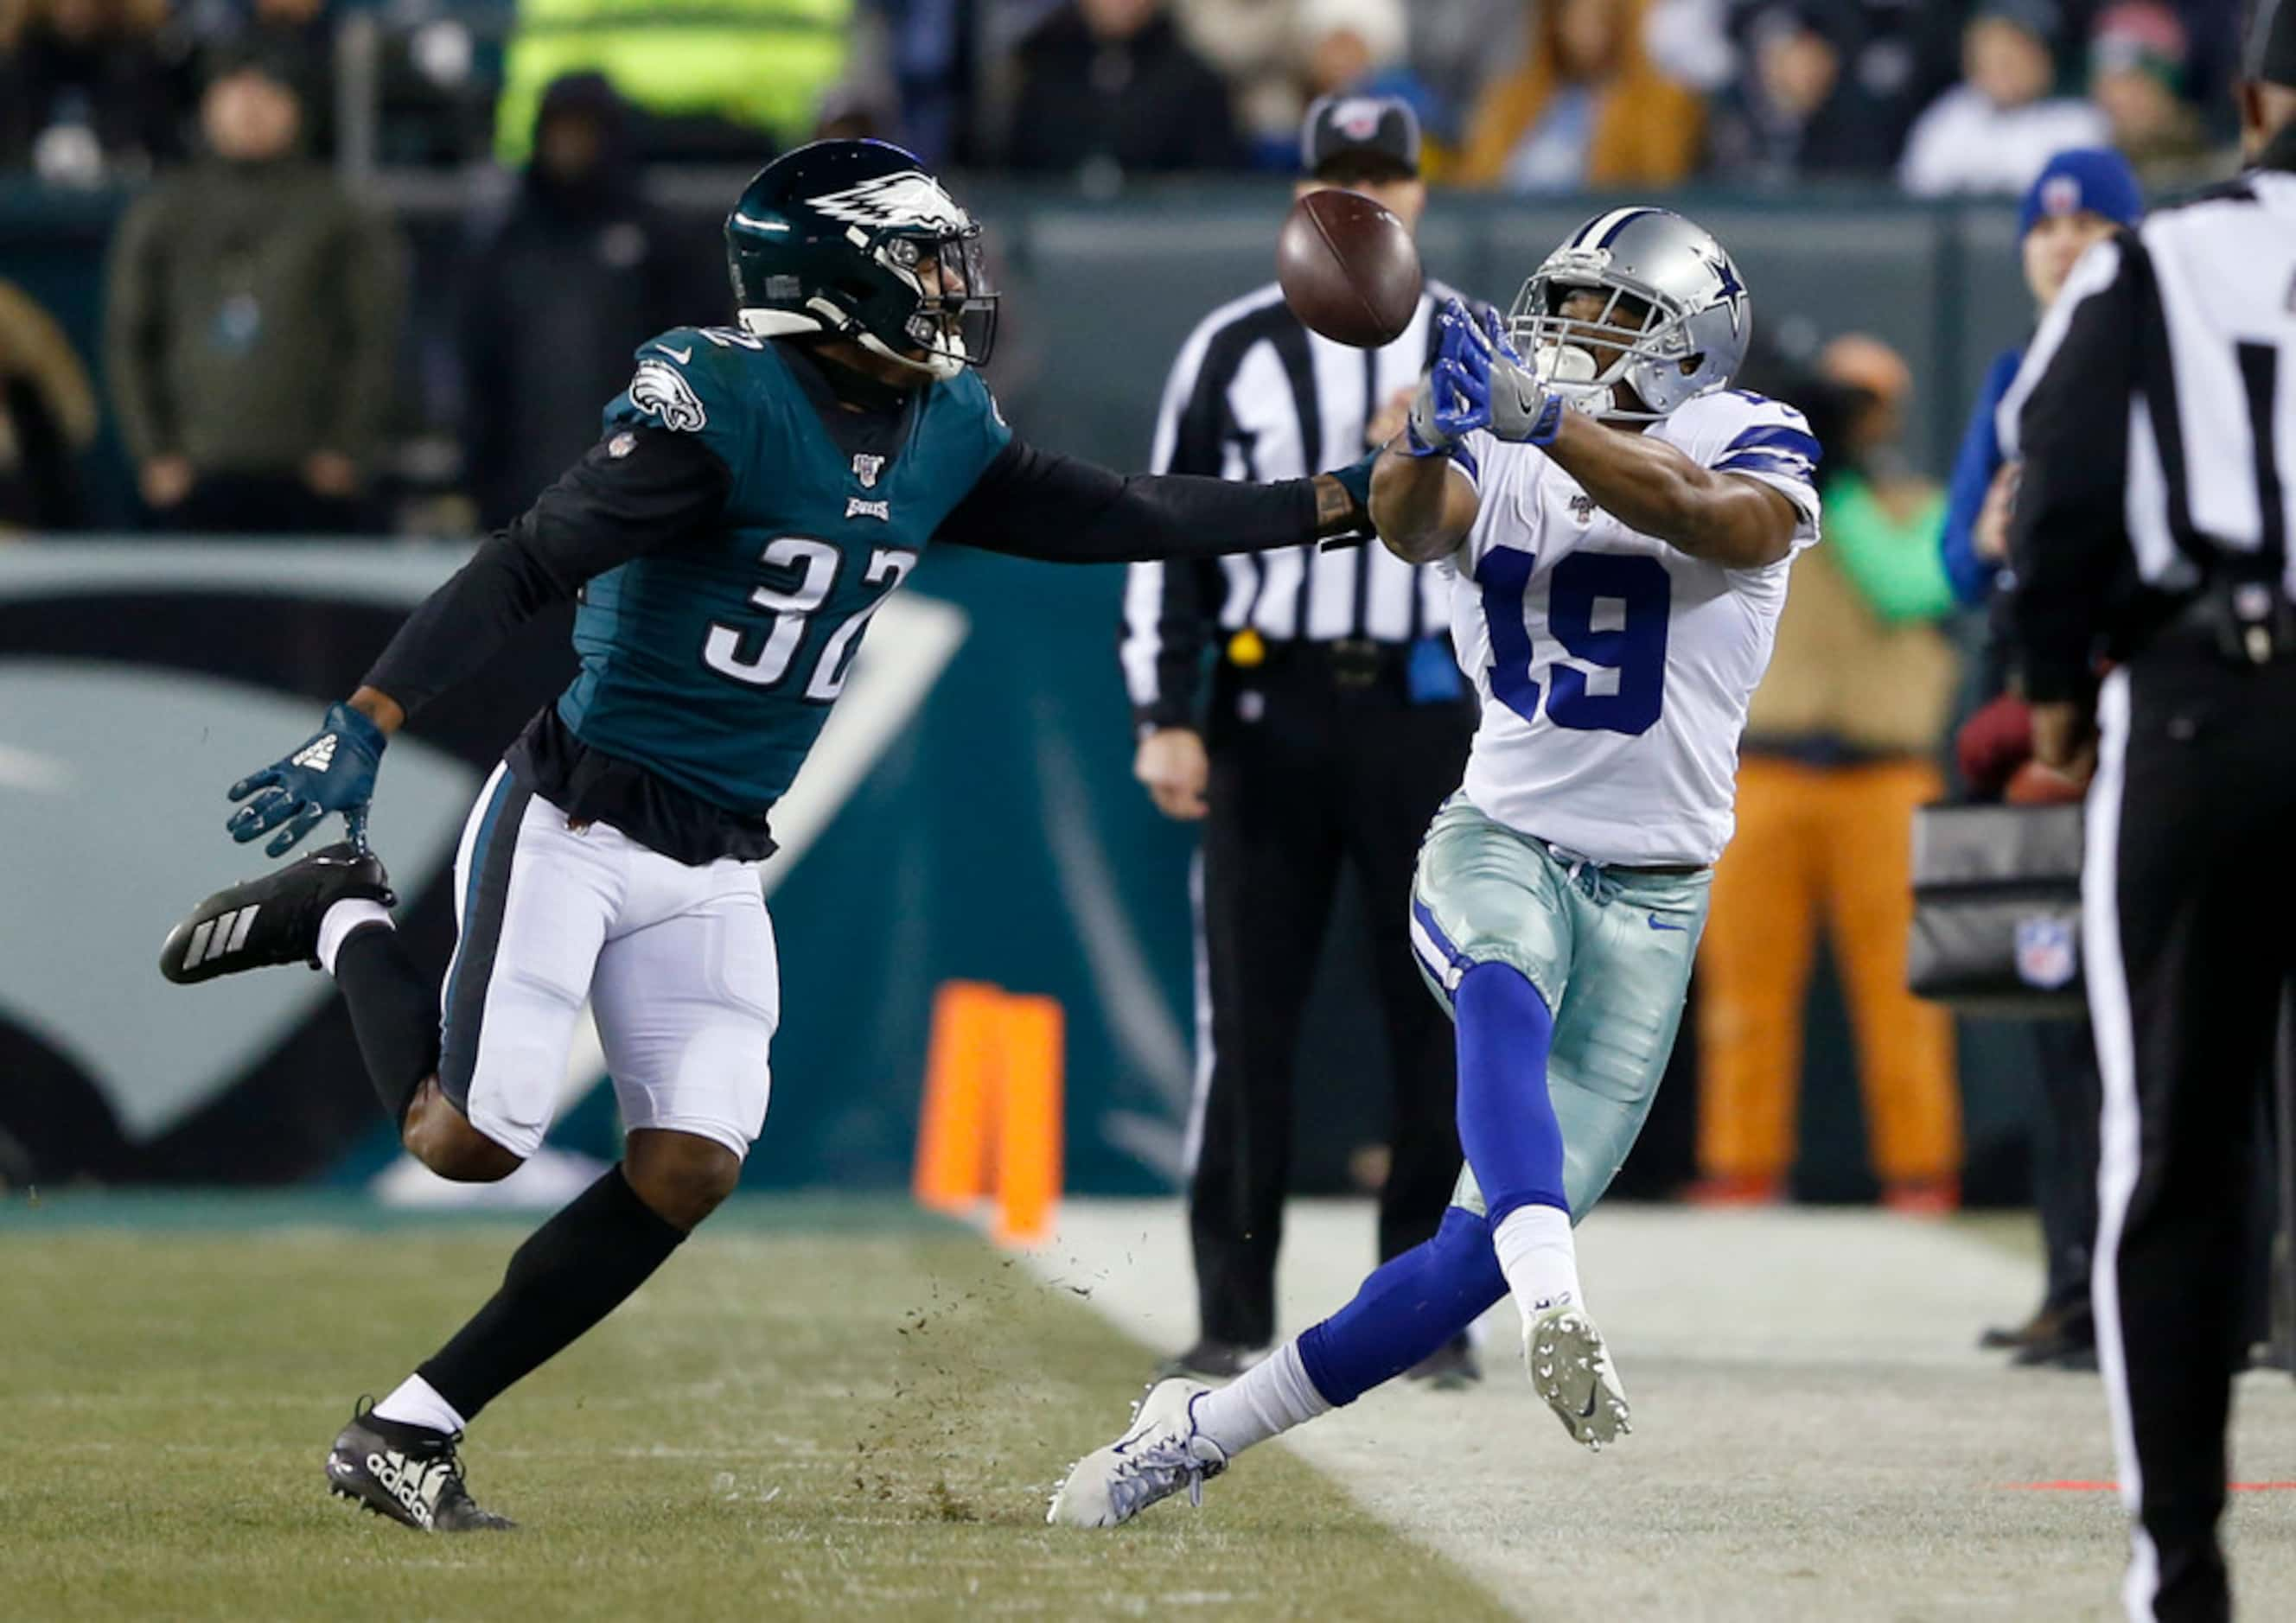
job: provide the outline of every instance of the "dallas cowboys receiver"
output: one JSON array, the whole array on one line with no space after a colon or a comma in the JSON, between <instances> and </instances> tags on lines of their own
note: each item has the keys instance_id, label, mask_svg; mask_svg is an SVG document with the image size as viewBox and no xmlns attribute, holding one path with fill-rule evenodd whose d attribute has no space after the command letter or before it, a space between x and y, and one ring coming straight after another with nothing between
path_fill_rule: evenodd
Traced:
<instances>
[{"instance_id":1,"label":"dallas cowboys receiver","mask_svg":"<svg viewBox=\"0 0 2296 1623\"><path fill-rule=\"evenodd\" d=\"M1708 868L1730 837L1736 744L1751 691L1767 662L1792 553L1817 539L1816 444L1792 407L1726 388L1749 339L1749 299L1727 255L1707 232L1668 210L1635 207L1591 219L1528 279L1504 329L1451 307L1440 356L1415 401L1406 440L1381 458L1372 510L1384 543L1410 561L1435 561L1452 577L1455 645L1484 703L1464 786L1438 816L1423 845L1411 907L1419 967L1457 1024L1460 1131L1468 1167L1438 1237L1374 1271L1350 1304L1221 1390L1170 1380L1152 1389L1126 1436L1078 1463L1053 1501L1054 1522L1105 1527L1222 1471L1237 1452L1357 1396L1412 1365L1511 1291L1521 1314L1527 1373L1574 1439L1595 1449L1629 1430L1628 1403L1578 1278L1571 1225L1603 1193L1641 1127L1673 1043L1707 902Z\"/></svg>"},{"instance_id":2,"label":"dallas cowboys receiver","mask_svg":"<svg viewBox=\"0 0 2296 1623\"><path fill-rule=\"evenodd\" d=\"M769 1044L779 1017L775 940L750 864L774 850L768 822L837 700L872 613L937 542L1060 561L1115 561L1288 546L1357 526L1372 467L1270 485L1118 475L1034 450L1014 439L972 368L988 357L997 302L985 286L977 225L909 153L873 141L802 147L766 168L745 190L726 226L739 325L676 329L642 346L630 388L607 408L602 442L413 615L359 688L291 756L234 785L230 832L281 856L332 812L347 816L351 840L203 902L168 939L161 969L180 982L305 960L332 971L345 997L373 1082L413 1154L449 1179L499 1180L541 1144L581 1005L592 1003L628 1133L624 1160L521 1246L496 1295L435 1357L339 1434L325 1466L332 1491L415 1529L461 1531L509 1525L471 1500L455 1449L463 1428L492 1398L582 1334L636 1290L731 1190L767 1111ZM391 928L388 878L363 839L377 764L390 735L427 701L477 671L517 622L578 592L577 680L513 744L471 815L455 865L460 937L440 998Z\"/></svg>"}]
</instances>

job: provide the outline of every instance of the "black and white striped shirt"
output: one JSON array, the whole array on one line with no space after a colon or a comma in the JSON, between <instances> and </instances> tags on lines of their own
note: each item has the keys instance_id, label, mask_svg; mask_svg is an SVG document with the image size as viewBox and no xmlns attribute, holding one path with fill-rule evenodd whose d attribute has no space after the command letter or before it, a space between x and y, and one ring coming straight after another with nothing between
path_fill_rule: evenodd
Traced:
<instances>
[{"instance_id":1,"label":"black and white striped shirt","mask_svg":"<svg viewBox=\"0 0 2296 1623\"><path fill-rule=\"evenodd\" d=\"M1997 414L2004 451L2024 461L2012 529L2018 628L2029 694L2038 701L2084 698L2094 689L2096 660L2129 654L2206 585L2296 594L2287 537L2296 516L2296 139L2284 140L2240 180L2164 209L2086 253L2046 316Z\"/></svg>"},{"instance_id":2,"label":"black and white striped shirt","mask_svg":"<svg viewBox=\"0 0 2296 1623\"><path fill-rule=\"evenodd\" d=\"M1367 424L1393 392L1414 385L1433 358L1436 307L1452 291L1430 281L1410 326L1389 346L1363 351L1314 335L1293 316L1274 283L1215 310L1196 328L1178 355L1163 393L1152 469L1259 481L1300 477L1356 462L1367 447ZM1399 643L1447 629L1448 594L1426 567L1413 568L1376 545L1325 552L1308 545L1194 561L1135 563L1129 570L1119 640L1121 662L1136 720L1159 726L1193 724L1206 645L1250 627L1269 642L1358 639Z\"/></svg>"}]
</instances>

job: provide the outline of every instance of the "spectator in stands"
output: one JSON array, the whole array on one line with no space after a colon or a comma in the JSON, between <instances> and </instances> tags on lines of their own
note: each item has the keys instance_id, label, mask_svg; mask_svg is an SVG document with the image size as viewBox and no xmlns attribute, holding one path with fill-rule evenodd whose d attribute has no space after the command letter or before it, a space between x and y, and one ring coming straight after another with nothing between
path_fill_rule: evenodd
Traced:
<instances>
[{"instance_id":1,"label":"spectator in stands","mask_svg":"<svg viewBox=\"0 0 2296 1623\"><path fill-rule=\"evenodd\" d=\"M2152 0L2130 0L2110 7L2097 18L2090 38L2090 94L2110 121L2112 143L2131 162L2144 184L2155 190L2174 190L2231 174L2237 165L2228 153L2220 165L2206 137L2200 111L2185 96L2190 50L2186 29L2172 8Z\"/></svg>"},{"instance_id":2,"label":"spectator in stands","mask_svg":"<svg viewBox=\"0 0 2296 1623\"><path fill-rule=\"evenodd\" d=\"M1820 932L1829 938L1856 1032L1873 1159L1888 1205L1914 1213L1939 1213L1957 1204L1961 1144L1950 1017L1906 991L1906 949L1912 914L1910 829L1913 808L1943 794L1934 756L1957 682L1954 652L1932 623L1954 606L1934 543L1940 499L1934 485L1908 472L1899 443L1911 378L1903 360L1877 339L1851 334L1826 346L1819 369L1833 408L1810 414L1825 438L1822 472L1827 544L1799 561L1768 673L1752 699L1740 763L1737 833L1715 870L1712 914L1701 949L1699 1199L1739 1204L1780 1199L1794 1154L1795 1109L1809 970Z\"/></svg>"},{"instance_id":3,"label":"spectator in stands","mask_svg":"<svg viewBox=\"0 0 2296 1623\"><path fill-rule=\"evenodd\" d=\"M113 177L137 177L179 152L181 113L157 36L167 13L166 0L0 0L0 168L30 168L49 184L92 185Z\"/></svg>"},{"instance_id":4,"label":"spectator in stands","mask_svg":"<svg viewBox=\"0 0 2296 1623\"><path fill-rule=\"evenodd\" d=\"M96 399L87 373L59 324L23 291L0 281L0 537L17 530L59 531L82 528L86 512L78 461L94 439L97 424Z\"/></svg>"},{"instance_id":5,"label":"spectator in stands","mask_svg":"<svg viewBox=\"0 0 2296 1623\"><path fill-rule=\"evenodd\" d=\"M1813 176L1887 176L1896 160L1924 84L1920 42L1907 9L1835 5L1815 0L1779 0L1741 9L1734 39L1724 45L1732 70L1716 103L1707 160L1711 169L1732 179L1777 184Z\"/></svg>"},{"instance_id":6,"label":"spectator in stands","mask_svg":"<svg viewBox=\"0 0 2296 1623\"><path fill-rule=\"evenodd\" d=\"M471 486L486 528L506 524L596 439L600 407L627 383L637 344L715 306L686 275L669 226L639 196L623 102L603 76L582 73L557 80L543 95L529 163L512 206L474 252L464 297L461 347L466 406L466 454Z\"/></svg>"},{"instance_id":7,"label":"spectator in stands","mask_svg":"<svg viewBox=\"0 0 2296 1623\"><path fill-rule=\"evenodd\" d=\"M1448 179L1464 141L1466 118L1492 77L1511 68L1509 49L1495 44L1522 36L1521 0L1414 0L1408 6L1408 61L1414 80L1423 88L1423 173L1436 180Z\"/></svg>"},{"instance_id":8,"label":"spectator in stands","mask_svg":"<svg viewBox=\"0 0 2296 1623\"><path fill-rule=\"evenodd\" d=\"M207 157L162 182L128 210L113 242L107 314L107 367L119 422L155 526L168 529L250 533L319 533L355 529L362 479L374 455L391 392L402 293L398 242L388 227L364 212L299 147L300 105L290 67L258 53L222 59L201 101Z\"/></svg>"},{"instance_id":9,"label":"spectator in stands","mask_svg":"<svg viewBox=\"0 0 2296 1623\"><path fill-rule=\"evenodd\" d=\"M1531 44L1522 67L1487 86L1469 121L1456 181L1524 193L1671 186L1688 176L1698 155L1702 113L1697 96L1652 69L1641 45L1644 0L1541 0L1524 8Z\"/></svg>"},{"instance_id":10,"label":"spectator in stands","mask_svg":"<svg viewBox=\"0 0 2296 1623\"><path fill-rule=\"evenodd\" d=\"M2021 256L2025 283L2034 300L2036 321L2045 316L2083 251L2120 227L2134 228L2143 215L2142 189L2128 161L2109 147L2074 149L2054 155L2026 192L2020 215ZM1941 559L1959 601L1972 607L1987 601L1998 583L2006 560L2006 523L2014 476L2005 469L1996 429L1996 410L2021 365L2022 347L2004 351L1995 358L1981 385L1954 464L1941 528Z\"/></svg>"},{"instance_id":11,"label":"spectator in stands","mask_svg":"<svg viewBox=\"0 0 2296 1623\"><path fill-rule=\"evenodd\" d=\"M1238 136L1252 168L1288 169L1297 163L1298 129L1304 105L1296 65L1295 32L1297 0L1172 0L1171 12L1183 40L1227 84Z\"/></svg>"},{"instance_id":12,"label":"spectator in stands","mask_svg":"<svg viewBox=\"0 0 2296 1623\"><path fill-rule=\"evenodd\" d=\"M1111 189L1127 174L1233 168L1242 160L1226 86L1183 39L1161 0L1070 0L1026 37L1018 53L1021 85L1009 143L1008 164L1018 170L1077 175L1092 190Z\"/></svg>"},{"instance_id":13,"label":"spectator in stands","mask_svg":"<svg viewBox=\"0 0 2296 1623\"><path fill-rule=\"evenodd\" d=\"M334 151L333 70L333 19L329 13L329 0L245 0L244 9L235 22L217 31L217 45L243 50L258 48L292 71L303 102L304 146L310 152L325 157Z\"/></svg>"},{"instance_id":14,"label":"spectator in stands","mask_svg":"<svg viewBox=\"0 0 2296 1623\"><path fill-rule=\"evenodd\" d=\"M691 159L757 167L775 150L808 139L823 95L849 75L855 28L856 0L710 0L707 5L646 5L622 0L516 0L516 17L505 48L504 83L496 114L496 156L505 166L525 163L544 87L570 72L603 73L633 108L635 144L643 157Z\"/></svg>"},{"instance_id":15,"label":"spectator in stands","mask_svg":"<svg viewBox=\"0 0 2296 1623\"><path fill-rule=\"evenodd\" d=\"M2104 114L2090 102L2053 94L2056 75L2054 51L2062 19L2054 0L1980 0L1962 37L1964 79L1931 103L1915 124L1899 169L1900 183L1915 195L1935 196L1956 193L2017 193L2024 189L2053 154L2069 148L2102 144L2110 135Z\"/></svg>"}]
</instances>

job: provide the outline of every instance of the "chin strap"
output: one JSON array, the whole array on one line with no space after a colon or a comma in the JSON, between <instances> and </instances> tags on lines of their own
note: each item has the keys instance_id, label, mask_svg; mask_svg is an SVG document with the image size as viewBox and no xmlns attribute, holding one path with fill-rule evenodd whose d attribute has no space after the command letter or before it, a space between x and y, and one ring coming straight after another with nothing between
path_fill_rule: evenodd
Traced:
<instances>
[{"instance_id":1,"label":"chin strap","mask_svg":"<svg viewBox=\"0 0 2296 1623\"><path fill-rule=\"evenodd\" d=\"M740 329L758 339L823 332L856 341L874 355L938 381L948 381L961 374L966 364L963 357L939 353L922 358L899 353L826 300L816 299L813 307L824 313L744 307L735 314Z\"/></svg>"}]
</instances>

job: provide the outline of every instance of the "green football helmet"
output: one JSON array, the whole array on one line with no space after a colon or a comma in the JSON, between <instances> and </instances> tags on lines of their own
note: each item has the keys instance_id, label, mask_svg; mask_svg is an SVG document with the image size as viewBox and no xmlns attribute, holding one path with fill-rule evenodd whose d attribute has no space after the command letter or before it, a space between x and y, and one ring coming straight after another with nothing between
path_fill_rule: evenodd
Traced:
<instances>
[{"instance_id":1,"label":"green football helmet","mask_svg":"<svg viewBox=\"0 0 2296 1623\"><path fill-rule=\"evenodd\" d=\"M986 277L979 226L912 153L875 140L824 140L793 150L762 168L745 189L725 226L738 322L759 338L818 332L852 339L874 353L940 380L987 361L993 347L998 301Z\"/></svg>"}]
</instances>

